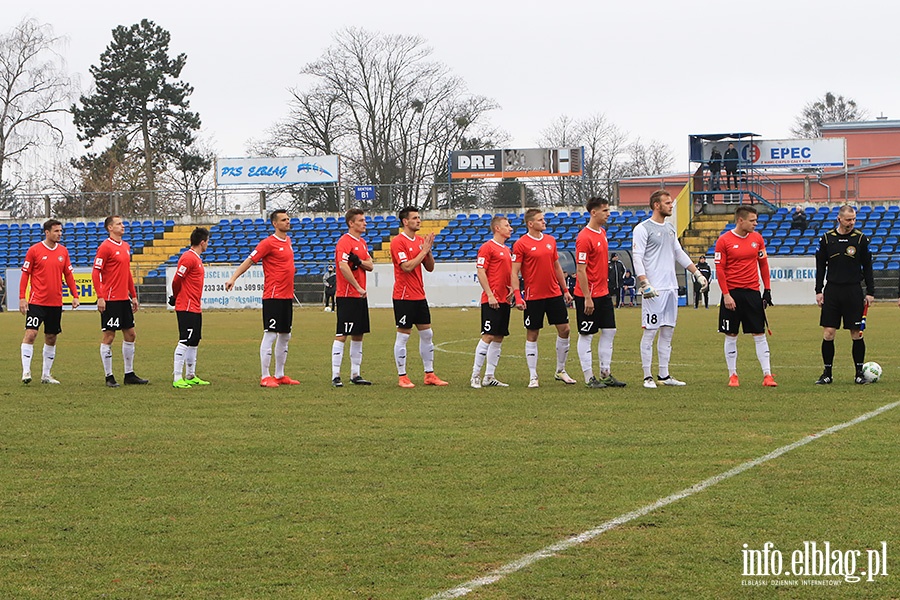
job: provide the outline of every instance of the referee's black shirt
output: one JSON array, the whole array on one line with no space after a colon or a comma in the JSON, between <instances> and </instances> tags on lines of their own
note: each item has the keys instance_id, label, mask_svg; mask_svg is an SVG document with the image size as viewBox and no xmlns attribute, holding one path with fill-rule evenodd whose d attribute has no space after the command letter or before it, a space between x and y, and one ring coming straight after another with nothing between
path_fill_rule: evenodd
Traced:
<instances>
[{"instance_id":1,"label":"referee's black shirt","mask_svg":"<svg viewBox=\"0 0 900 600\"><path fill-rule=\"evenodd\" d=\"M829 283L840 284L851 284L865 281L867 295L874 296L874 281L871 254L869 248L869 238L858 229L854 229L849 233L845 234L839 233L836 227L824 233L820 239L819 246L816 252L816 281L815 290L817 294L822 292L825 282L827 270L827 279Z\"/></svg>"}]
</instances>

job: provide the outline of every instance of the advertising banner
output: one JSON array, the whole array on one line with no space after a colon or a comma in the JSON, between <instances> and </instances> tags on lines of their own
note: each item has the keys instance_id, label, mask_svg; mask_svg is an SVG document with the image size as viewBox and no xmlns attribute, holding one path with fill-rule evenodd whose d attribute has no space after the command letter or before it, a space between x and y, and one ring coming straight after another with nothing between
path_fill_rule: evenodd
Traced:
<instances>
[{"instance_id":1,"label":"advertising banner","mask_svg":"<svg viewBox=\"0 0 900 600\"><path fill-rule=\"evenodd\" d=\"M96 310L97 297L94 291L91 275L93 269L89 267L74 267L73 273L79 295L80 305L77 310ZM19 309L19 294L22 272L17 268L6 269L7 295L7 303L8 309L14 311ZM72 302L72 295L66 283L63 281L63 301L64 309L68 310ZM25 297L29 298L30 284L26 289Z\"/></svg>"},{"instance_id":2,"label":"advertising banner","mask_svg":"<svg viewBox=\"0 0 900 600\"><path fill-rule=\"evenodd\" d=\"M338 183L340 174L340 159L335 154L326 156L304 157L238 158L216 158L216 185L264 185L273 184L282 185L304 183Z\"/></svg>"},{"instance_id":3,"label":"advertising banner","mask_svg":"<svg viewBox=\"0 0 900 600\"><path fill-rule=\"evenodd\" d=\"M776 140L728 141L704 141L702 153L704 162L708 161L713 147L717 148L723 156L729 143L733 143L738 151L741 165L748 168L763 169L808 168L845 167L846 161L845 140L841 138L822 139Z\"/></svg>"},{"instance_id":4,"label":"advertising banner","mask_svg":"<svg viewBox=\"0 0 900 600\"><path fill-rule=\"evenodd\" d=\"M205 273L204 288L201 301L201 310L224 308L232 309L249 308L262 308L262 295L264 287L263 269L261 265L253 265L238 279L232 291L225 291L225 284L236 268L229 266L204 266ZM167 298L172 292L172 281L175 275L176 267L166 267L166 276ZM174 310L172 306L167 305L167 309Z\"/></svg>"},{"instance_id":5,"label":"advertising banner","mask_svg":"<svg viewBox=\"0 0 900 600\"><path fill-rule=\"evenodd\" d=\"M450 156L450 179L493 178L557 177L562 176L583 176L582 148L555 148L553 149L511 149L451 151Z\"/></svg>"}]
</instances>

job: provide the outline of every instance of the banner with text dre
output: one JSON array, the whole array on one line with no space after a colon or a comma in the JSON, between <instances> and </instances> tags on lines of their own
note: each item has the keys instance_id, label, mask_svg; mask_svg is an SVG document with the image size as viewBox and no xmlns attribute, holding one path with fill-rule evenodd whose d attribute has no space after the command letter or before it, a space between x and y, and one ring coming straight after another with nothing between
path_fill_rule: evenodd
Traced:
<instances>
[{"instance_id":1,"label":"banner with text dre","mask_svg":"<svg viewBox=\"0 0 900 600\"><path fill-rule=\"evenodd\" d=\"M216 158L216 185L268 185L338 183L340 174L340 161L337 155L306 157L235 158Z\"/></svg>"},{"instance_id":2,"label":"banner with text dre","mask_svg":"<svg viewBox=\"0 0 900 600\"><path fill-rule=\"evenodd\" d=\"M552 149L512 149L451 151L450 156L450 171L451 179L549 177L570 176L583 176L582 148L554 148Z\"/></svg>"},{"instance_id":3,"label":"banner with text dre","mask_svg":"<svg viewBox=\"0 0 900 600\"><path fill-rule=\"evenodd\" d=\"M708 162L712 148L716 147L723 157L729 143L734 143L740 158L739 166L760 169L805 168L845 167L846 162L846 142L844 138L818 139L730 141L704 141L702 151L703 162Z\"/></svg>"}]
</instances>

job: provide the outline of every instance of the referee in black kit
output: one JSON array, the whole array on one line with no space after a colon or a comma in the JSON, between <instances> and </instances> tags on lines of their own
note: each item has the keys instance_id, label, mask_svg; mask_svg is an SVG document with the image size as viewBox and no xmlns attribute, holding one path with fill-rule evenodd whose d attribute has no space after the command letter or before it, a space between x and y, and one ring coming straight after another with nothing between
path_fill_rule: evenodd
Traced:
<instances>
[{"instance_id":1,"label":"referee in black kit","mask_svg":"<svg viewBox=\"0 0 900 600\"><path fill-rule=\"evenodd\" d=\"M865 358L865 344L862 331L863 310L874 301L874 279L868 237L855 227L856 211L852 206L844 205L839 210L836 227L828 231L821 237L816 254L816 302L821 308L820 324L823 328L823 340L821 350L825 370L815 384L832 384L832 368L835 351L834 340L837 328L841 325L850 331L852 342L852 355L855 366L855 384L867 384L861 373ZM864 294L860 284L864 279L866 290Z\"/></svg>"}]
</instances>

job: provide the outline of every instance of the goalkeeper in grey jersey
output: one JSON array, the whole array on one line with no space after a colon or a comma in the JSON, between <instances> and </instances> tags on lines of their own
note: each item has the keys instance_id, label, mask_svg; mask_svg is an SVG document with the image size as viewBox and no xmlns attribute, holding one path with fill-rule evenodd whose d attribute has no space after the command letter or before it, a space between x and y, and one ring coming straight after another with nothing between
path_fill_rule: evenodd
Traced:
<instances>
[{"instance_id":1,"label":"goalkeeper in grey jersey","mask_svg":"<svg viewBox=\"0 0 900 600\"><path fill-rule=\"evenodd\" d=\"M681 247L674 226L664 220L673 214L674 200L666 190L657 190L651 196L649 204L653 214L634 228L632 248L634 271L642 298L642 322L641 357L644 374L644 387L654 389L658 387L651 374L653 341L659 331L657 346L659 367L657 379L660 385L685 386L684 382L677 380L669 374L669 364L672 348L672 341L677 317L678 285L675 263L689 270L703 289L708 288L709 283Z\"/></svg>"}]
</instances>

